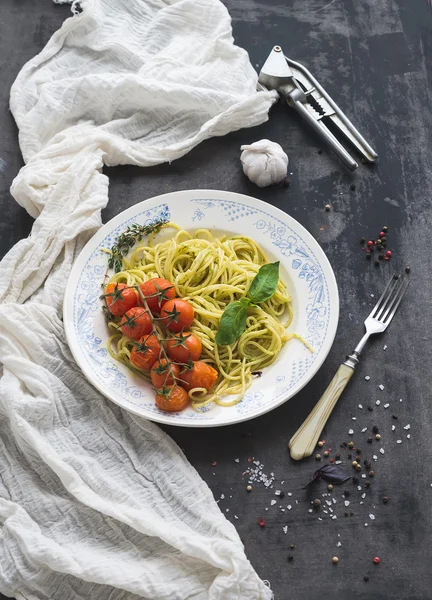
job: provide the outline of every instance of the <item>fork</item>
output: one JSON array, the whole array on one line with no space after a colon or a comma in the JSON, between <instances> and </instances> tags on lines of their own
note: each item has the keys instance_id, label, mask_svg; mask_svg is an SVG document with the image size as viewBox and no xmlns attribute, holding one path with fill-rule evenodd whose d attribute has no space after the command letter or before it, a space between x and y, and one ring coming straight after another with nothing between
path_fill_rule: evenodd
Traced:
<instances>
[{"instance_id":1,"label":"fork","mask_svg":"<svg viewBox=\"0 0 432 600\"><path fill-rule=\"evenodd\" d=\"M353 352L339 368L325 392L309 415L291 439L288 445L292 459L299 460L311 455L318 441L320 435L335 405L352 376L361 356L363 350L370 336L376 334L384 332L393 318L408 287L409 281L408 277L403 278L393 275L381 296L364 323L366 332Z\"/></svg>"}]
</instances>

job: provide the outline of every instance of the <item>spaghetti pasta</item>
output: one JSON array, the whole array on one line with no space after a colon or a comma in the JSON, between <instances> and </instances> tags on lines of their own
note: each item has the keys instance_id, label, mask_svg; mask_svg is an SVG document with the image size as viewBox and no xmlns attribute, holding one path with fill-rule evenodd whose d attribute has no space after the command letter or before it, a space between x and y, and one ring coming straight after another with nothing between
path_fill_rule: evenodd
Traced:
<instances>
[{"instance_id":1,"label":"spaghetti pasta","mask_svg":"<svg viewBox=\"0 0 432 600\"><path fill-rule=\"evenodd\" d=\"M228 304L246 296L252 281L262 265L269 262L262 248L251 238L239 235L216 237L207 229L199 229L194 232L189 232L172 223L167 223L162 229L173 228L175 232L172 238L158 243L154 232L150 235L146 245L141 244L134 248L128 257L123 258L123 270L109 278L109 283L123 283L129 286L138 285L155 277L168 279L175 287L176 295L190 303L193 307L196 316L189 330L201 340L203 351L201 359L215 368L219 374L218 381L209 394L202 388L192 389L189 394L193 408L199 408L214 402L219 405L230 406L240 401L256 373L273 363L286 342L291 339L301 337L286 331L293 318L291 298L283 281L279 279L275 292L270 299L257 306L249 306L247 310L246 329L232 345L218 346L215 339L221 317ZM122 334L118 319L108 323L112 334L108 342L108 350L112 356L149 380L148 375L134 367L130 360L130 354L135 342ZM228 401L225 396L236 396Z\"/></svg>"}]
</instances>

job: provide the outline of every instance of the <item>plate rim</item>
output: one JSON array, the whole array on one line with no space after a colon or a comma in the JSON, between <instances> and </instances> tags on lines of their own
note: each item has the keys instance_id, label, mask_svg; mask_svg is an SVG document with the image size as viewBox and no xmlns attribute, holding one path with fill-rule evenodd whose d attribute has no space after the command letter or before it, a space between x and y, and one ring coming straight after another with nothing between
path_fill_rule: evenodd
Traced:
<instances>
[{"instance_id":1,"label":"plate rim","mask_svg":"<svg viewBox=\"0 0 432 600\"><path fill-rule=\"evenodd\" d=\"M210 189L189 189L169 192L148 198L131 206L120 212L102 225L86 243L74 261L67 282L63 302L63 319L66 338L70 352L87 381L107 399L128 412L157 423L177 427L204 428L229 426L257 418L277 408L298 394L312 379L322 366L332 348L338 327L340 311L339 291L335 274L324 250L312 234L296 219L276 206L249 195L231 191ZM256 414L239 415L225 422L211 422L211 420L197 420L186 423L172 421L163 415L154 414L150 415L143 415L141 411L119 399L115 399L115 394L109 396L99 383L90 377L86 362L71 342L74 338L73 315L73 309L69 310L71 293L75 292L74 284L80 271L78 265L82 256L89 254L89 248L92 252L108 233L107 228L115 229L119 221L126 221L136 213L144 211L146 203L154 203L166 201L168 197L187 195L185 194L199 194L204 201L207 195L223 200L256 202L259 208L269 208L295 225L301 235L305 235L308 240L314 247L314 251L319 259L321 266L325 268L329 292L335 305L329 324L329 329L333 329L326 338L319 357L314 362L300 388L293 393L288 392L277 399L275 403L260 409Z\"/></svg>"}]
</instances>

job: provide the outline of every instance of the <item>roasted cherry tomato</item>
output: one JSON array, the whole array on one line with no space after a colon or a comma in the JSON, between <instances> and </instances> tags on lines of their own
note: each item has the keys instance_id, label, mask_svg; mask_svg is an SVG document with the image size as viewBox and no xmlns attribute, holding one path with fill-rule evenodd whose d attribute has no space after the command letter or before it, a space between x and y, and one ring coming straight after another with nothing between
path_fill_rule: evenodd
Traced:
<instances>
[{"instance_id":1,"label":"roasted cherry tomato","mask_svg":"<svg viewBox=\"0 0 432 600\"><path fill-rule=\"evenodd\" d=\"M158 390L164 387L171 386L175 383L172 376L171 371L173 373L175 378L178 378L180 373L180 368L178 365L170 363L168 367L167 359L156 360L151 369L151 380L154 387ZM171 372L169 369L170 366Z\"/></svg>"},{"instance_id":2,"label":"roasted cherry tomato","mask_svg":"<svg viewBox=\"0 0 432 600\"><path fill-rule=\"evenodd\" d=\"M202 361L198 361L194 363L193 369L181 371L179 383L188 391L194 388L205 388L208 392L214 385L218 377L218 373L213 367Z\"/></svg>"},{"instance_id":3,"label":"roasted cherry tomato","mask_svg":"<svg viewBox=\"0 0 432 600\"><path fill-rule=\"evenodd\" d=\"M123 283L111 283L106 286L105 295L105 299L109 310L112 314L117 316L122 315L138 304L138 296L137 291Z\"/></svg>"},{"instance_id":4,"label":"roasted cherry tomato","mask_svg":"<svg viewBox=\"0 0 432 600\"><path fill-rule=\"evenodd\" d=\"M175 332L188 329L192 323L194 318L194 310L191 304L183 300L175 298L167 301L164 304L161 311L162 322L168 330Z\"/></svg>"},{"instance_id":5,"label":"roasted cherry tomato","mask_svg":"<svg viewBox=\"0 0 432 600\"><path fill-rule=\"evenodd\" d=\"M137 344L132 349L130 359L132 364L142 370L149 370L159 357L160 349L159 343L155 335L151 334L152 335L145 335L139 339Z\"/></svg>"},{"instance_id":6,"label":"roasted cherry tomato","mask_svg":"<svg viewBox=\"0 0 432 600\"><path fill-rule=\"evenodd\" d=\"M128 310L121 319L120 326L123 334L135 340L137 340L144 335L149 334L152 330L152 322L146 310L140 307L135 307Z\"/></svg>"},{"instance_id":7,"label":"roasted cherry tomato","mask_svg":"<svg viewBox=\"0 0 432 600\"><path fill-rule=\"evenodd\" d=\"M181 411L188 405L189 401L188 394L185 389L176 385L166 389L167 394L156 394L156 403L159 408L164 411L173 412Z\"/></svg>"},{"instance_id":8,"label":"roasted cherry tomato","mask_svg":"<svg viewBox=\"0 0 432 600\"><path fill-rule=\"evenodd\" d=\"M167 280L162 278L154 278L146 282L140 284L140 288L145 298L149 308L153 314L160 312L162 306L167 300L175 298L176 294L173 284Z\"/></svg>"},{"instance_id":9,"label":"roasted cherry tomato","mask_svg":"<svg viewBox=\"0 0 432 600\"><path fill-rule=\"evenodd\" d=\"M172 360L181 363L188 363L189 360L196 361L200 358L202 351L202 344L199 338L189 332L182 332L170 339L167 345L167 353Z\"/></svg>"}]
</instances>

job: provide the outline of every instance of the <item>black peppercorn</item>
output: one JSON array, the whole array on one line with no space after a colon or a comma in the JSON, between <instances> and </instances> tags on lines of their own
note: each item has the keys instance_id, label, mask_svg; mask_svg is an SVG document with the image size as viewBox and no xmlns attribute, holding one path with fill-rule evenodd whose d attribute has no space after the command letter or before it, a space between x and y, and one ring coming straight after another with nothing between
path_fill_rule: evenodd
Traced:
<instances>
[{"instance_id":1,"label":"black peppercorn","mask_svg":"<svg viewBox=\"0 0 432 600\"><path fill-rule=\"evenodd\" d=\"M365 487L366 488L370 488L370 484L371 485L369 481L368 481L364 483Z\"/></svg>"},{"instance_id":2,"label":"black peppercorn","mask_svg":"<svg viewBox=\"0 0 432 600\"><path fill-rule=\"evenodd\" d=\"M354 476L353 478L352 476L352 480L353 484L358 484L359 480L358 477Z\"/></svg>"},{"instance_id":3,"label":"black peppercorn","mask_svg":"<svg viewBox=\"0 0 432 600\"><path fill-rule=\"evenodd\" d=\"M283 491L280 491L279 496L278 494L279 498L284 498L285 495Z\"/></svg>"},{"instance_id":4,"label":"black peppercorn","mask_svg":"<svg viewBox=\"0 0 432 600\"><path fill-rule=\"evenodd\" d=\"M358 463L359 462L361 461L361 458L358 454L355 459Z\"/></svg>"},{"instance_id":5,"label":"black peppercorn","mask_svg":"<svg viewBox=\"0 0 432 600\"><path fill-rule=\"evenodd\" d=\"M383 498L383 503L386 504L388 503L388 498L389 497L385 496Z\"/></svg>"},{"instance_id":6,"label":"black peppercorn","mask_svg":"<svg viewBox=\"0 0 432 600\"><path fill-rule=\"evenodd\" d=\"M346 490L344 490L343 495L344 493L345 497L349 497L350 495L350 491Z\"/></svg>"},{"instance_id":7,"label":"black peppercorn","mask_svg":"<svg viewBox=\"0 0 432 600\"><path fill-rule=\"evenodd\" d=\"M350 516L353 516L354 514L351 510L350 512Z\"/></svg>"},{"instance_id":8,"label":"black peppercorn","mask_svg":"<svg viewBox=\"0 0 432 600\"><path fill-rule=\"evenodd\" d=\"M394 415L392 415L392 418L396 420L398 419L398 416Z\"/></svg>"},{"instance_id":9,"label":"black peppercorn","mask_svg":"<svg viewBox=\"0 0 432 600\"><path fill-rule=\"evenodd\" d=\"M377 267L380 265L380 264L379 260L375 260L374 264L376 268Z\"/></svg>"},{"instance_id":10,"label":"black peppercorn","mask_svg":"<svg viewBox=\"0 0 432 600\"><path fill-rule=\"evenodd\" d=\"M361 453L361 449L357 448L356 449L357 454L360 454Z\"/></svg>"},{"instance_id":11,"label":"black peppercorn","mask_svg":"<svg viewBox=\"0 0 432 600\"><path fill-rule=\"evenodd\" d=\"M366 239L362 237L360 240L360 244L364 245L363 244L366 242Z\"/></svg>"},{"instance_id":12,"label":"black peppercorn","mask_svg":"<svg viewBox=\"0 0 432 600\"><path fill-rule=\"evenodd\" d=\"M290 554L289 556L288 554L288 561L291 562L294 560L294 556Z\"/></svg>"},{"instance_id":13,"label":"black peppercorn","mask_svg":"<svg viewBox=\"0 0 432 600\"><path fill-rule=\"evenodd\" d=\"M354 183L352 185L351 183L350 189L353 191L355 191L356 187Z\"/></svg>"},{"instance_id":14,"label":"black peppercorn","mask_svg":"<svg viewBox=\"0 0 432 600\"><path fill-rule=\"evenodd\" d=\"M369 576L365 575L363 578L365 582L368 582L369 580Z\"/></svg>"},{"instance_id":15,"label":"black peppercorn","mask_svg":"<svg viewBox=\"0 0 432 600\"><path fill-rule=\"evenodd\" d=\"M373 433L377 434L379 431L379 430L378 426L374 425L372 429Z\"/></svg>"},{"instance_id":16,"label":"black peppercorn","mask_svg":"<svg viewBox=\"0 0 432 600\"><path fill-rule=\"evenodd\" d=\"M341 447L346 448L347 446L347 442L343 442L341 446Z\"/></svg>"},{"instance_id":17,"label":"black peppercorn","mask_svg":"<svg viewBox=\"0 0 432 600\"><path fill-rule=\"evenodd\" d=\"M408 266L406 268L405 266L405 271L408 275L409 274L411 270L409 266Z\"/></svg>"},{"instance_id":18,"label":"black peppercorn","mask_svg":"<svg viewBox=\"0 0 432 600\"><path fill-rule=\"evenodd\" d=\"M317 153L321 155L323 152L323 151L321 148L317 150Z\"/></svg>"},{"instance_id":19,"label":"black peppercorn","mask_svg":"<svg viewBox=\"0 0 432 600\"><path fill-rule=\"evenodd\" d=\"M284 178L283 183L284 187L289 187L291 182L291 181L288 177Z\"/></svg>"},{"instance_id":20,"label":"black peppercorn","mask_svg":"<svg viewBox=\"0 0 432 600\"><path fill-rule=\"evenodd\" d=\"M368 443L372 443L373 442L373 438L372 437L368 437L367 440Z\"/></svg>"},{"instance_id":21,"label":"black peppercorn","mask_svg":"<svg viewBox=\"0 0 432 600\"><path fill-rule=\"evenodd\" d=\"M368 406L368 411L372 412L373 411L373 407L372 406Z\"/></svg>"},{"instance_id":22,"label":"black peppercorn","mask_svg":"<svg viewBox=\"0 0 432 600\"><path fill-rule=\"evenodd\" d=\"M348 459L351 459L352 458L352 454L350 453L348 453L347 456Z\"/></svg>"},{"instance_id":23,"label":"black peppercorn","mask_svg":"<svg viewBox=\"0 0 432 600\"><path fill-rule=\"evenodd\" d=\"M344 516L347 517L348 517L348 513L349 512L345 511Z\"/></svg>"},{"instance_id":24,"label":"black peppercorn","mask_svg":"<svg viewBox=\"0 0 432 600\"><path fill-rule=\"evenodd\" d=\"M335 454L335 459L338 460L340 459L341 455L338 453Z\"/></svg>"},{"instance_id":25,"label":"black peppercorn","mask_svg":"<svg viewBox=\"0 0 432 600\"><path fill-rule=\"evenodd\" d=\"M366 258L367 260L371 260L372 256L370 252L368 253L366 253Z\"/></svg>"}]
</instances>

